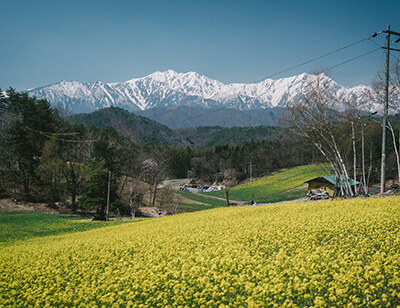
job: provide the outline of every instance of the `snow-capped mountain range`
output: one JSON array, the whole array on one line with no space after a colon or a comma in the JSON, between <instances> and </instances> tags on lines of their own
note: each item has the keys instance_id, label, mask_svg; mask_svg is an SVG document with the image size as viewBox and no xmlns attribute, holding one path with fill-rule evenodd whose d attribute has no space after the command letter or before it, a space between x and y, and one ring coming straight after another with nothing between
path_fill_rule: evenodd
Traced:
<instances>
[{"instance_id":1,"label":"snow-capped mountain range","mask_svg":"<svg viewBox=\"0 0 400 308\"><path fill-rule=\"evenodd\" d=\"M275 80L267 79L258 83L245 84L237 83L225 84L194 72L178 73L172 70L162 72L156 72L145 77L132 79L125 82L105 83L101 81L84 83L76 81L66 81L26 91L30 94L40 99L46 99L54 105L65 109L72 113L86 113L112 106L120 107L132 112L145 110L157 107L185 106L213 108L227 107L241 110L262 109L282 106L286 100L296 101L306 86L315 76L305 73L296 76ZM359 105L360 109L369 111L378 109L376 103L370 101L367 94L372 89L362 85L350 88L343 87L324 75L324 79L328 80L330 91L334 92L340 101L354 101Z\"/></svg>"}]
</instances>

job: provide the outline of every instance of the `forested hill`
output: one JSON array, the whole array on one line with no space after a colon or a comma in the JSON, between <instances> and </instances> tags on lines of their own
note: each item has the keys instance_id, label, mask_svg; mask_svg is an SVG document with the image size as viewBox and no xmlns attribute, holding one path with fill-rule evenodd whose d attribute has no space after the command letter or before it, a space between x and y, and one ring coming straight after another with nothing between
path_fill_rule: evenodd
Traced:
<instances>
[{"instance_id":1,"label":"forested hill","mask_svg":"<svg viewBox=\"0 0 400 308\"><path fill-rule=\"evenodd\" d=\"M217 126L207 127L185 128L175 130L182 136L190 141L197 146L202 146L211 147L227 145L239 145L245 142L249 142L253 140L264 140L269 142L279 140L286 139L291 137L284 133L286 130L279 127L260 126L254 127L235 127L229 128Z\"/></svg>"},{"instance_id":2,"label":"forested hill","mask_svg":"<svg viewBox=\"0 0 400 308\"><path fill-rule=\"evenodd\" d=\"M136 112L140 115L151 119L168 126L172 129L181 128L185 128L203 126L240 127L271 126L282 126L281 120L285 111L282 107L278 107L262 109L241 110L232 108L208 108L184 106L180 106L178 107L160 107Z\"/></svg>"},{"instance_id":3,"label":"forested hill","mask_svg":"<svg viewBox=\"0 0 400 308\"><path fill-rule=\"evenodd\" d=\"M83 124L87 126L104 127L111 127L115 129L124 136L128 137L133 141L137 143L163 144L186 145L190 145L190 142L166 126L144 117L136 115L118 107L110 107L87 114L76 114L69 117L70 121L77 124Z\"/></svg>"},{"instance_id":4,"label":"forested hill","mask_svg":"<svg viewBox=\"0 0 400 308\"><path fill-rule=\"evenodd\" d=\"M227 145L237 145L254 140L274 141L282 138L283 129L278 127L259 126L255 127L235 127L229 128L217 126L207 127L185 128L177 129L173 130L159 123L144 117L136 115L118 107L110 107L87 114L76 114L69 117L70 121L77 124L83 124L87 126L104 127L111 127L115 129L123 135L128 137L136 143L144 143L174 145L182 145L205 146L209 147Z\"/></svg>"}]
</instances>

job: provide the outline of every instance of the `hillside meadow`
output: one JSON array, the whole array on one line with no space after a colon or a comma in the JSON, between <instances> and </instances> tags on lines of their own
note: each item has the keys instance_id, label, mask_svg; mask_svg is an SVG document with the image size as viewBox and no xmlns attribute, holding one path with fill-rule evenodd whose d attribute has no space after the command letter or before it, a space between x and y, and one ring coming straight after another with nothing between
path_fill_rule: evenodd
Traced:
<instances>
[{"instance_id":1,"label":"hillside meadow","mask_svg":"<svg viewBox=\"0 0 400 308\"><path fill-rule=\"evenodd\" d=\"M400 198L395 197L343 200L309 203L292 203L253 207L231 207L112 225L85 231L27 238L22 241L3 241L0 253L0 307L69 307L74 306L97 307L397 307L400 303Z\"/></svg>"},{"instance_id":2,"label":"hillside meadow","mask_svg":"<svg viewBox=\"0 0 400 308\"><path fill-rule=\"evenodd\" d=\"M103 221L98 221L82 220L82 217L71 217L52 214L34 213L0 213L0 247L5 243L11 244L31 238L46 237L51 235L55 235L85 231L123 223L123 221L111 221L107 222Z\"/></svg>"},{"instance_id":3,"label":"hillside meadow","mask_svg":"<svg viewBox=\"0 0 400 308\"><path fill-rule=\"evenodd\" d=\"M330 175L331 169L325 163L320 165L310 165L293 168L281 171L247 183L233 187L229 189L229 198L235 200L247 201L254 200L259 203L273 203L282 201L293 200L305 197L307 191L307 187L304 183L309 180L321 176ZM214 191L206 194L221 197L225 197L226 191Z\"/></svg>"}]
</instances>

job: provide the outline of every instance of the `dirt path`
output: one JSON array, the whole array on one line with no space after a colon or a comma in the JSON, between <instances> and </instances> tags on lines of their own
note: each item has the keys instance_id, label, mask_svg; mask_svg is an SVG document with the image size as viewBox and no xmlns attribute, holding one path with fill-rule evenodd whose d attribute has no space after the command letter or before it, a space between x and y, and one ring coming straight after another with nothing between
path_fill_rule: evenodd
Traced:
<instances>
[{"instance_id":1,"label":"dirt path","mask_svg":"<svg viewBox=\"0 0 400 308\"><path fill-rule=\"evenodd\" d=\"M162 188L168 186L169 186L174 189L180 189L178 188L185 184L190 180L188 179L170 179L172 180L167 180L163 181L159 186L158 184L158 188Z\"/></svg>"}]
</instances>

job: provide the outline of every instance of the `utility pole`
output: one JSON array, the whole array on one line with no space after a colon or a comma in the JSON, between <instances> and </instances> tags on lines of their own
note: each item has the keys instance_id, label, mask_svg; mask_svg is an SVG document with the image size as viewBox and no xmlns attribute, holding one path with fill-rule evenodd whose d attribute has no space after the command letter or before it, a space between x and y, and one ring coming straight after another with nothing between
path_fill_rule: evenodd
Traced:
<instances>
[{"instance_id":1,"label":"utility pole","mask_svg":"<svg viewBox=\"0 0 400 308\"><path fill-rule=\"evenodd\" d=\"M386 68L385 91L385 96L384 107L382 127L382 146L381 169L381 188L380 193L383 194L385 190L385 178L386 156L386 123L388 111L389 88L389 69L390 47L390 25L387 25L386 38Z\"/></svg>"},{"instance_id":2,"label":"utility pole","mask_svg":"<svg viewBox=\"0 0 400 308\"><path fill-rule=\"evenodd\" d=\"M400 33L396 32L390 30L390 25L387 25L387 30L381 32L386 33L386 46L382 48L386 49L386 67L385 90L385 95L384 108L382 126L382 147L381 170L381 180L380 189L381 189L380 193L383 194L385 190L385 179L386 157L386 125L388 113L389 92L390 68L390 50L399 51L399 49L390 48L390 35L392 34L400 37Z\"/></svg>"}]
</instances>

